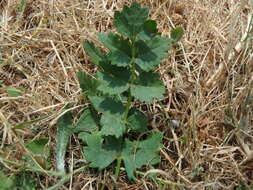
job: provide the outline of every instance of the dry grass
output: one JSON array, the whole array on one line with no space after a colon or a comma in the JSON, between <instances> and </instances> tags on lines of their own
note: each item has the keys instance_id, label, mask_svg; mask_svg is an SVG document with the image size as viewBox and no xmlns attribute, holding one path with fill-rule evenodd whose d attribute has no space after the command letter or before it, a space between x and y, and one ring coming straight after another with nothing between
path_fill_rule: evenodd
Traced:
<instances>
[{"instance_id":1,"label":"dry grass","mask_svg":"<svg viewBox=\"0 0 253 190\"><path fill-rule=\"evenodd\" d=\"M140 176L136 184L131 184L122 171L119 181L115 182L110 176L113 171L109 169L99 173L94 170L89 170L73 175L70 182L65 183L64 189L129 189L234 189L240 181L249 186L253 185L253 59L252 40L244 35L252 34L252 29L249 20L252 14L252 5L246 0L239 1L235 0L153 0L139 2L150 7L151 11L151 18L158 22L159 29L163 35L169 35L171 28L175 25L184 26L185 34L181 42L170 52L170 56L165 60L158 70L161 74L167 89L166 99L162 101L164 110L157 104L150 106L146 112L154 117L152 123L165 133L164 147L161 151L162 161L156 169L149 172L158 174L159 180L153 181ZM0 80L4 80L0 85L0 146L5 151L0 151L1 156L9 160L20 163L17 157L23 150L19 145L20 139L27 141L39 137L49 137L51 146L54 150L55 144L55 122L64 106L69 103L73 103L76 112L80 111L80 91L75 72L80 71L93 73L95 68L88 60L87 56L82 48L82 41L89 40L99 44L96 38L96 32L115 30L112 26L113 12L121 8L130 1L98 0L79 1L75 0L52 0L48 1L40 0L1 0L0 5L0 56L4 61L0 65ZM82 166L79 141L74 135L68 150L66 161L69 167L77 168ZM11 127L23 122L31 120L46 115L50 117L14 133ZM57 178L47 175L41 175L40 182L45 187L49 187L57 183ZM21 88L25 91L23 95L15 98L9 97L6 91L7 87ZM18 171L18 167L6 162L0 162L12 172ZM11 148L4 148L9 144L16 145ZM54 165L54 156L51 161Z\"/></svg>"}]
</instances>

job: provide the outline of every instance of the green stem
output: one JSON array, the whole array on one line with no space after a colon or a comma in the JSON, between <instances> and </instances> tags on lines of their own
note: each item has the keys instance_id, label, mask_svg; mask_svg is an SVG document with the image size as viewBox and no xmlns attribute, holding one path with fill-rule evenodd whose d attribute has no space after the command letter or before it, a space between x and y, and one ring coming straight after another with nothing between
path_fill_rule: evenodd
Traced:
<instances>
[{"instance_id":1,"label":"green stem","mask_svg":"<svg viewBox=\"0 0 253 190\"><path fill-rule=\"evenodd\" d=\"M82 172L83 170L87 168L87 166L82 166L84 167L81 167L75 170L71 173L70 173L63 177L61 179L58 183L54 185L49 188L45 189L48 190L53 190L57 189L63 185L67 182L69 181L69 180L74 174Z\"/></svg>"},{"instance_id":2,"label":"green stem","mask_svg":"<svg viewBox=\"0 0 253 190\"><path fill-rule=\"evenodd\" d=\"M131 67L130 65L131 73L130 82L130 86L132 85L135 79L135 53L136 55L135 48L135 38L134 38L132 39L131 40L132 44L131 49L132 54L131 61ZM132 98L130 90L130 87L128 90L128 97L125 111L123 117L124 121L126 122L129 112L131 106ZM119 157L117 159L117 165L115 171L115 177L117 181L117 179L120 171L121 161L122 163L122 159L123 158Z\"/></svg>"},{"instance_id":3,"label":"green stem","mask_svg":"<svg viewBox=\"0 0 253 190\"><path fill-rule=\"evenodd\" d=\"M155 179L159 182L167 185L171 185L177 187L185 187L186 185L181 183L177 183L169 180L158 177L155 177ZM138 171L136 171L136 174L141 175L143 177L147 177L145 173ZM126 171L125 168L120 168L121 171Z\"/></svg>"},{"instance_id":4,"label":"green stem","mask_svg":"<svg viewBox=\"0 0 253 190\"><path fill-rule=\"evenodd\" d=\"M6 159L0 156L0 164L1 162L3 163L15 166L21 168L25 170L28 170L34 172L44 173L48 175L59 176L61 176L59 177L66 175L59 172L54 172L56 171L42 169L38 167L32 167L28 165L26 166L22 165L24 164L17 163L17 162Z\"/></svg>"},{"instance_id":5,"label":"green stem","mask_svg":"<svg viewBox=\"0 0 253 190\"><path fill-rule=\"evenodd\" d=\"M117 158L117 163L115 173L115 179L117 180L119 175L121 163L122 162L122 158L120 157Z\"/></svg>"},{"instance_id":6,"label":"green stem","mask_svg":"<svg viewBox=\"0 0 253 190\"><path fill-rule=\"evenodd\" d=\"M135 50L136 52L135 47L135 38L134 38L132 39L131 40L132 44L131 49L132 54L131 61L131 69L130 67L131 71L130 84L130 87L133 83L135 79L135 54L136 54ZM132 98L130 91L130 89L129 87L128 94L128 98L125 111L124 114L124 120L126 120L131 106Z\"/></svg>"},{"instance_id":7,"label":"green stem","mask_svg":"<svg viewBox=\"0 0 253 190\"><path fill-rule=\"evenodd\" d=\"M126 120L131 106L132 98L130 92L130 88L128 91L129 96L128 94L128 98L125 111L124 114L124 122Z\"/></svg>"}]
</instances>

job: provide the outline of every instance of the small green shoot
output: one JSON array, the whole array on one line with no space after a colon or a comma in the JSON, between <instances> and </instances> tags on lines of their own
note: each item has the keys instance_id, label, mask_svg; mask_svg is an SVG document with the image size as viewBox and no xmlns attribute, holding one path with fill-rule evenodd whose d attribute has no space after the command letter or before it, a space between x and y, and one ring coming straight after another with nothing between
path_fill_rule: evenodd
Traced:
<instances>
[{"instance_id":1,"label":"small green shoot","mask_svg":"<svg viewBox=\"0 0 253 190\"><path fill-rule=\"evenodd\" d=\"M51 164L49 160L50 156L50 147L46 145L48 144L48 138L38 138L40 139L36 139L30 142L25 145L28 150L32 153L39 164L45 169L49 169L51 166ZM28 156L26 158L31 166L36 167L36 166L35 162L33 165L33 161L31 158L30 160Z\"/></svg>"},{"instance_id":2,"label":"small green shoot","mask_svg":"<svg viewBox=\"0 0 253 190\"><path fill-rule=\"evenodd\" d=\"M29 127L33 124L40 121L45 119L49 117L50 116L41 116L41 117L34 119L30 121L23 122L16 124L13 126L12 127L13 130L27 128L25 127Z\"/></svg>"},{"instance_id":3,"label":"small green shoot","mask_svg":"<svg viewBox=\"0 0 253 190\"><path fill-rule=\"evenodd\" d=\"M171 38L172 38L174 42L178 42L182 37L184 32L182 28L181 27L177 27L173 30L172 30L171 34Z\"/></svg>"},{"instance_id":4,"label":"small green shoot","mask_svg":"<svg viewBox=\"0 0 253 190\"><path fill-rule=\"evenodd\" d=\"M178 27L171 31L171 38L166 37L162 37L158 31L156 22L148 19L150 9L135 2L129 7L125 6L121 12L115 12L114 19L114 23L118 33L107 32L98 34L98 38L108 50L105 54L100 48L95 47L92 42L84 42L84 48L90 59L98 68L94 78L83 72L78 72L77 74L82 91L90 103L90 106L85 108L84 112L77 123L76 132L79 132L79 137L85 144L83 151L84 158L90 163L90 167L101 169L105 168L116 161L115 178L119 175L120 168L123 162L128 178L132 180L136 178L135 174L136 170L144 166L148 167L159 163L160 159L158 152L162 145L163 134L158 131L150 131L147 127L147 119L141 111L134 107L134 102L138 101L142 102L151 103L156 99L163 99L165 92L165 87L158 74L154 72L162 59L166 58L168 50L170 49L172 43L176 42L183 36L183 29Z\"/></svg>"},{"instance_id":5,"label":"small green shoot","mask_svg":"<svg viewBox=\"0 0 253 190\"><path fill-rule=\"evenodd\" d=\"M7 92L9 97L17 97L22 95L23 93L23 91L22 90L17 88L13 88L9 87L8 89L7 87Z\"/></svg>"}]
</instances>

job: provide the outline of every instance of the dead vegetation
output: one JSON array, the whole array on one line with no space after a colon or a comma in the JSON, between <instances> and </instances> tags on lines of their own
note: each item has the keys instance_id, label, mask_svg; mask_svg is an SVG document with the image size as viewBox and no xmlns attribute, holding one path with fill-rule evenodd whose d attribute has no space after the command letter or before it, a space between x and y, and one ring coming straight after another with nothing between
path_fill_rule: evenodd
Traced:
<instances>
[{"instance_id":1,"label":"dead vegetation","mask_svg":"<svg viewBox=\"0 0 253 190\"><path fill-rule=\"evenodd\" d=\"M169 35L171 28L178 25L183 26L185 33L181 42L174 47L159 69L167 89L166 98L161 103L156 102L145 110L147 114L153 116L151 125L158 128L166 134L164 141L164 147L161 151L162 161L156 168L145 173L140 172L139 179L135 185L128 181L123 171L117 183L110 176L112 171L108 170L100 172L89 169L73 175L62 189L174 189L235 189L242 181L248 188L253 186L253 60L252 37L252 4L247 0L238 1L234 0L171 0L157 1L137 1L151 8L151 18L157 21L159 29L163 35ZM55 122L61 113L63 106L72 102L74 111L80 111L80 91L76 75L76 71L85 71L92 74L95 68L89 61L82 47L82 42L88 40L100 45L96 38L96 32L115 30L112 26L113 11L121 9L129 1L99 0L78 1L58 0L45 1L30 0L1 0L0 5L0 58L4 60L0 65L0 127L1 158L23 165L18 156L24 151L19 141L25 142L38 137L48 137L50 147L55 148ZM68 151L66 160L70 169L81 167L83 162L77 137L73 136ZM41 189L47 188L57 183L57 178L49 175L40 175ZM48 117L39 122L15 131L11 127L47 115ZM21 96L9 98L6 87L22 88L23 92ZM1 159L1 164L11 172L17 172L19 167ZM145 177L147 173L157 173L159 179L151 180ZM51 160L54 165L54 154ZM9 148L9 144L16 145Z\"/></svg>"}]
</instances>

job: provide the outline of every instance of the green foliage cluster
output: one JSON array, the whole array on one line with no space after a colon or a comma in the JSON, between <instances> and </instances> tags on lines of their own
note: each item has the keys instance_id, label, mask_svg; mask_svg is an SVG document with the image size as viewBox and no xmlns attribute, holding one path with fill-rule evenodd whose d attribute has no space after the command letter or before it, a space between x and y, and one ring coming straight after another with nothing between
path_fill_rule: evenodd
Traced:
<instances>
[{"instance_id":1,"label":"green foliage cluster","mask_svg":"<svg viewBox=\"0 0 253 190\"><path fill-rule=\"evenodd\" d=\"M135 179L134 171L144 166L150 166L160 162L160 158L158 152L161 146L163 135L160 131L148 131L147 124L147 120L142 112L133 106L133 102L137 101L151 103L155 99L162 99L165 92L165 88L158 74L153 72L160 63L161 59L165 58L169 49L171 44L178 41L181 37L183 32L181 27L174 29L171 34L171 38L163 37L158 31L156 21L148 19L149 13L148 7L142 7L137 3L132 3L130 7L125 6L121 12L115 12L114 24L118 33L98 33L99 40L108 51L105 53L90 42L84 42L84 48L91 60L98 68L94 78L83 72L76 73L83 93L90 103L89 107L85 109L74 130L79 133L79 137L86 145L83 149L83 153L86 160L90 162L90 167L102 169L106 167L117 160L116 175L117 177L122 160L129 179ZM142 136L141 140L135 137Z\"/></svg>"},{"instance_id":2,"label":"green foliage cluster","mask_svg":"<svg viewBox=\"0 0 253 190\"><path fill-rule=\"evenodd\" d=\"M7 177L0 169L0 181L1 181L0 185L0 189L3 190L35 190L37 186L37 182L38 184L36 177L31 173L25 172L21 172L16 174L9 177Z\"/></svg>"},{"instance_id":3,"label":"green foliage cluster","mask_svg":"<svg viewBox=\"0 0 253 190\"><path fill-rule=\"evenodd\" d=\"M91 104L89 108L85 110L78 123L76 130L85 130L78 135L87 144L83 149L83 153L87 161L91 162L90 166L101 169L105 168L117 159L116 177L122 160L126 169L127 174L130 179L135 179L134 171L143 166L153 165L159 163L160 159L158 153L163 136L161 132L153 131L142 140L130 139L131 134L137 135L148 132L147 124L147 120L143 114L138 109L134 108L132 104L135 100L152 104L153 98L162 99L165 92L165 88L157 73L152 72L160 63L161 59L165 58L171 44L179 40L182 35L182 28L176 28L172 33L172 38L162 37L158 32L157 25L155 21L148 19L149 10L148 7L142 7L137 3L133 3L130 7L125 6L121 12L115 12L114 24L118 33L99 33L98 37L101 42L109 51L105 54L91 42L85 42L84 47L92 62L97 65L99 69L96 73L94 78L83 72L78 73L79 82L83 92Z\"/></svg>"}]
</instances>

